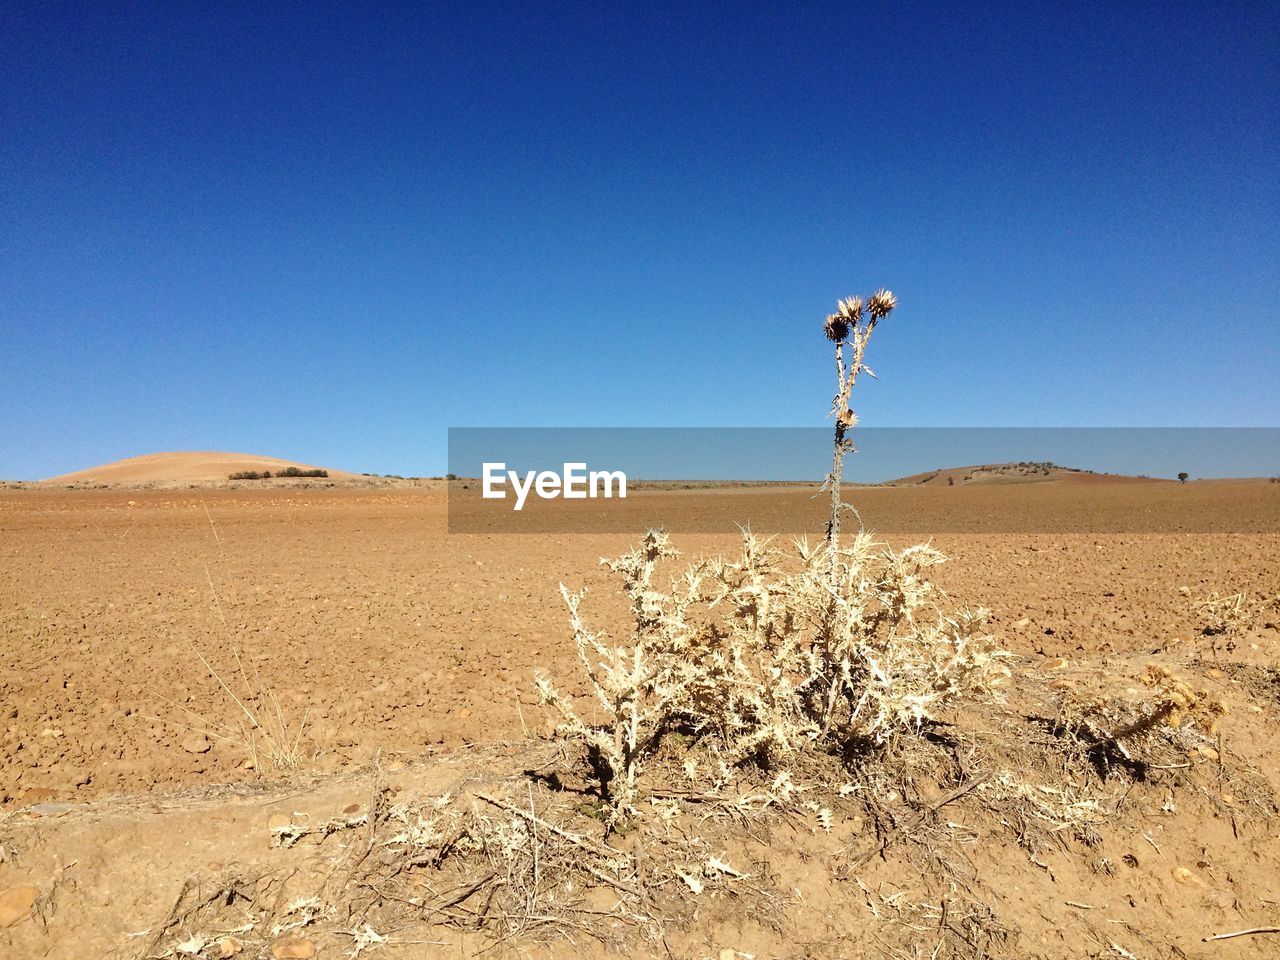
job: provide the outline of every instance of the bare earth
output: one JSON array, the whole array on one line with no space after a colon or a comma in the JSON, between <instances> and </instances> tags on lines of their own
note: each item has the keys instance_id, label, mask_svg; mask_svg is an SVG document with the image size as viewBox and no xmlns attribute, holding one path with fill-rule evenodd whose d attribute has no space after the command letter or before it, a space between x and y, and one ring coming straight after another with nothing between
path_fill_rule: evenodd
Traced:
<instances>
[{"instance_id":1,"label":"bare earth","mask_svg":"<svg viewBox=\"0 0 1280 960\"><path fill-rule=\"evenodd\" d=\"M63 904L49 916L0 929L0 956L134 956L143 946L127 937L162 918L188 871L265 852L266 804L243 808L249 795L320 808L358 794L369 764L407 766L406 783L434 780L460 758L546 732L531 680L537 668L564 679L576 676L558 585L587 586L597 623L620 623L624 612L596 558L621 553L639 536L643 519L658 513L678 532L684 519L717 511L750 519L758 531L801 528L816 510L810 489L656 491L635 497L635 530L596 535L447 535L443 485L408 489L61 490L55 487L0 490L0 799L12 818L17 857L0 850L0 891L29 882L46 892L61 879ZM920 538L914 531L945 530L932 539L951 558L938 577L954 600L995 610L995 631L1007 650L1047 661L1058 656L1100 672L1162 650L1193 659L1208 678L1191 603L1213 591L1263 597L1280 593L1280 535L1275 534L1280 485L1251 482L1195 485L1040 482L1016 490L1000 484L858 492L869 522L899 547ZM1159 826L1163 855L1139 837L1132 850L1148 872L1125 883L1195 928L1140 956L1276 956L1280 939L1249 936L1209 946L1199 942L1211 927L1246 927L1280 915L1272 840L1215 825L1199 838L1195 821ZM289 723L305 720L306 767L284 778L247 767L244 749L216 738L192 745L191 736L234 724L235 708L203 663L233 681L238 650L247 676L273 690ZM1223 735L1279 788L1276 700L1250 698L1238 689ZM1214 875L1205 888L1229 898L1248 885L1262 899L1205 910L1201 891L1169 882L1170 856L1215 863L1209 844L1237 845L1232 874ZM1009 955L1127 956L1102 944L1052 941L1055 923L1034 920L1037 893L1009 906L1026 931L1045 928ZM1244 664L1275 665L1280 644L1276 623L1259 622L1231 657ZM733 536L677 532L677 547L693 555L732 550ZM994 532L1010 511L1058 519L1041 533ZM1225 532L1124 532L1177 529L1178 495L1194 498L1197 522ZM1054 902L1085 899L1090 880L1063 875ZM754 932L756 956L791 956L803 952ZM717 956L716 945L691 937L677 956ZM244 785L258 792L220 800L219 785ZM395 956L452 956L424 946ZM322 949L321 956L345 956L351 942ZM865 955L849 945L813 955ZM1066 532L1086 514L1090 533ZM449 945L469 956L484 943ZM1123 895L1107 887L1112 911Z\"/></svg>"},{"instance_id":2,"label":"bare earth","mask_svg":"<svg viewBox=\"0 0 1280 960\"><path fill-rule=\"evenodd\" d=\"M101 487L120 486L166 488L194 485L206 486L226 484L231 474L246 471L278 471L286 468L315 469L315 465L305 464L275 457L237 453L197 451L174 451L137 456L47 479L39 485L47 487ZM329 469L329 476L334 479L353 480L357 475L342 471Z\"/></svg>"}]
</instances>

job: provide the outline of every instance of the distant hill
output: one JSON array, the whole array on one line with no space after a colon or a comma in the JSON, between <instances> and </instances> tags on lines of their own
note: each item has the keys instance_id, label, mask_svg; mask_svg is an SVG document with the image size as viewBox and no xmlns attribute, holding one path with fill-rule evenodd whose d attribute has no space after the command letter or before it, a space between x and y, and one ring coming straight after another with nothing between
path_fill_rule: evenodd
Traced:
<instances>
[{"instance_id":1,"label":"distant hill","mask_svg":"<svg viewBox=\"0 0 1280 960\"><path fill-rule=\"evenodd\" d=\"M1016 462L944 468L887 481L886 486L942 486L1047 482L1091 483L1096 482L1163 482L1151 478L1097 473L1076 468L1064 467L1051 462Z\"/></svg>"},{"instance_id":2,"label":"distant hill","mask_svg":"<svg viewBox=\"0 0 1280 960\"><path fill-rule=\"evenodd\" d=\"M248 471L277 473L291 467L303 470L327 469L274 457L224 452L192 451L178 451L151 454L129 458L40 481L42 485L78 485L141 486L161 487L222 484L228 482L230 474ZM355 479L358 475L329 468L329 478L337 480Z\"/></svg>"}]
</instances>

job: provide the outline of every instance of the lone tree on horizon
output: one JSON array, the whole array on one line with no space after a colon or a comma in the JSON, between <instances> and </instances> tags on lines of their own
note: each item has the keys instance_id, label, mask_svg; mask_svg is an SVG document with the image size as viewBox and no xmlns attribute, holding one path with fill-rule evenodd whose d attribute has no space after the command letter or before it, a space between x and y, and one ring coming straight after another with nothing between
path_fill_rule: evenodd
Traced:
<instances>
[{"instance_id":1,"label":"lone tree on horizon","mask_svg":"<svg viewBox=\"0 0 1280 960\"><path fill-rule=\"evenodd\" d=\"M1190 474L1184 471L1177 474L1177 478L1181 483L1185 483L1188 479Z\"/></svg>"}]
</instances>

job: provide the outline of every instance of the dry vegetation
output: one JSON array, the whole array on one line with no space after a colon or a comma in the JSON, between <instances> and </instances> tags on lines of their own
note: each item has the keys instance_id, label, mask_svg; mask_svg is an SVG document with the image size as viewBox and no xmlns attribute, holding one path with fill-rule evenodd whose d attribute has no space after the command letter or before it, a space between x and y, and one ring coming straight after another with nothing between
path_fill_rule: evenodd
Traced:
<instances>
[{"instance_id":1,"label":"dry vegetation","mask_svg":"<svg viewBox=\"0 0 1280 960\"><path fill-rule=\"evenodd\" d=\"M868 319L860 297L843 300L824 328L835 345L837 380L833 466L827 480L831 506L826 539L815 549L803 540L796 543L798 570L783 573L777 551L746 530L739 557L697 561L664 591L653 582L659 561L678 555L663 532L651 530L640 547L606 565L621 577L634 619L633 635L620 644L589 631L578 610L583 597L562 587L580 659L606 720L602 727L582 719L582 711L543 678L542 695L562 715L561 733L585 742L601 794L611 805L610 822L634 811L637 775L667 733L682 733L692 747L686 766L694 783L723 790L747 763L789 779L791 758L815 750L849 758L893 750L902 735L918 735L938 711L965 694L991 693L1009 674L982 628L985 611L943 613L927 571L945 558L926 544L893 552L860 530L847 547L840 543L843 457L853 448L847 431L857 422L848 402L875 324L893 310L894 296L881 290L869 300ZM845 343L851 344L852 361L845 364Z\"/></svg>"}]
</instances>

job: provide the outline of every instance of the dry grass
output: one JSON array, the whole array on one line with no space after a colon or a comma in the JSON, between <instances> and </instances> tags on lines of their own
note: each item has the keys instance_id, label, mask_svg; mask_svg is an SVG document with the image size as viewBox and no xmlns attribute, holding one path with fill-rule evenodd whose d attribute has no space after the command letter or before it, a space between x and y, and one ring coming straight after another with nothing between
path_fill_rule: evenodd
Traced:
<instances>
[{"instance_id":1,"label":"dry grass","mask_svg":"<svg viewBox=\"0 0 1280 960\"><path fill-rule=\"evenodd\" d=\"M1243 591L1224 596L1215 591L1193 605L1193 613L1199 621L1199 633L1209 639L1211 656L1216 659L1220 653L1233 651L1244 635L1257 624L1273 623L1275 617L1280 614L1280 594L1256 601Z\"/></svg>"},{"instance_id":2,"label":"dry grass","mask_svg":"<svg viewBox=\"0 0 1280 960\"><path fill-rule=\"evenodd\" d=\"M314 824L293 822L274 829L275 844L299 849L311 864L303 884L298 870L268 872L240 870L202 882L193 878L182 885L168 914L150 930L139 959L218 955L219 942L233 936L248 956L264 955L284 937L345 940L349 957L378 947L426 943L423 927L485 933L493 946L507 941L532 942L581 937L620 948L627 934L659 939L665 924L681 919L692 890L705 899L724 893L754 897L763 916L776 916L773 897L725 857L722 842L687 833L685 826L656 815L646 826L642 845L629 852L592 835L601 825L591 813L575 809L571 796L536 785L520 772L495 778L491 759L461 777L446 794L397 801L378 781L368 813Z\"/></svg>"},{"instance_id":3,"label":"dry grass","mask_svg":"<svg viewBox=\"0 0 1280 960\"><path fill-rule=\"evenodd\" d=\"M290 722L276 692L265 683L255 667L251 680L238 644L225 616L216 588L206 566L206 576L234 669L230 683L193 642L192 652L233 708L229 722L219 723L181 704L166 700L171 707L185 714L191 722L176 725L230 744L244 752L253 769L260 771L294 771L313 758L314 751L304 747L304 736L309 712L305 711L297 722Z\"/></svg>"},{"instance_id":4,"label":"dry grass","mask_svg":"<svg viewBox=\"0 0 1280 960\"><path fill-rule=\"evenodd\" d=\"M229 744L244 753L247 765L259 772L293 772L314 757L314 750L307 748L304 739L309 710L294 722L289 719L276 691L265 682L255 666L250 677L236 634L227 617L211 572L206 564L204 571L210 597L222 632L223 652L231 660L231 669L218 670L213 661L194 641L190 642L191 651L216 686L217 695L224 697L231 716L225 723L212 720L209 715L165 697L159 697L171 710L184 715L185 721L172 716L154 718L161 722ZM202 498L202 507L221 557L222 540L212 516Z\"/></svg>"},{"instance_id":5,"label":"dry grass","mask_svg":"<svg viewBox=\"0 0 1280 960\"><path fill-rule=\"evenodd\" d=\"M1244 593L1238 593L1224 597L1215 592L1197 604L1196 608L1201 620L1201 632L1207 636L1223 636L1232 637L1246 630L1254 620L1255 612Z\"/></svg>"}]
</instances>

